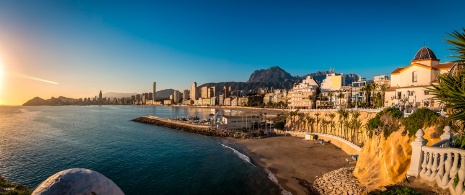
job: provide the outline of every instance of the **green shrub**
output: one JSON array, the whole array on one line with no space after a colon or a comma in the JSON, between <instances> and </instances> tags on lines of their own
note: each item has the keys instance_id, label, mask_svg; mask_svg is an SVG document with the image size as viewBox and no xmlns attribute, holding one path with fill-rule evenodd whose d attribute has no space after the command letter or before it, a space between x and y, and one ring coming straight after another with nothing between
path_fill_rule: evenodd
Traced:
<instances>
[{"instance_id":1,"label":"green shrub","mask_svg":"<svg viewBox=\"0 0 465 195\"><path fill-rule=\"evenodd\" d=\"M393 190L389 190L385 192L380 193L380 194L385 195L421 195L421 193L417 192L410 188L406 187L401 187Z\"/></svg>"},{"instance_id":2,"label":"green shrub","mask_svg":"<svg viewBox=\"0 0 465 195\"><path fill-rule=\"evenodd\" d=\"M427 108L421 108L419 109L418 109L412 114L403 120L402 123L404 125L405 129L408 133L409 136L413 136L416 132L419 129L427 127L432 126L437 122L440 117L441 116L437 113Z\"/></svg>"},{"instance_id":3,"label":"green shrub","mask_svg":"<svg viewBox=\"0 0 465 195\"><path fill-rule=\"evenodd\" d=\"M451 144L451 147L454 148L465 149L465 136L463 135L461 136L459 136L455 138Z\"/></svg>"},{"instance_id":4,"label":"green shrub","mask_svg":"<svg viewBox=\"0 0 465 195\"><path fill-rule=\"evenodd\" d=\"M17 184L9 182L2 177L0 175L0 189L11 188L11 190L3 191L5 190L0 190L0 195L30 195L32 192L32 190L22 185Z\"/></svg>"},{"instance_id":5,"label":"green shrub","mask_svg":"<svg viewBox=\"0 0 465 195\"><path fill-rule=\"evenodd\" d=\"M372 131L383 132L384 136L387 138L392 132L397 131L399 127L398 120L402 118L403 117L403 113L398 109L394 107L390 107L384 109L380 112L376 114L376 116L368 121L367 124L368 129ZM370 133L371 136L374 133Z\"/></svg>"}]
</instances>

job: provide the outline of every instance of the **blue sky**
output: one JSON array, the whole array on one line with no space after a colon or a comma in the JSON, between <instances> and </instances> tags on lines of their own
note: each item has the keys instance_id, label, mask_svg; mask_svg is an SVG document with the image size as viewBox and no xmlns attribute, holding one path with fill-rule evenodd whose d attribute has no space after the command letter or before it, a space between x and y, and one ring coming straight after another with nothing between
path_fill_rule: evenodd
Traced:
<instances>
[{"instance_id":1,"label":"blue sky","mask_svg":"<svg viewBox=\"0 0 465 195\"><path fill-rule=\"evenodd\" d=\"M19 80L8 79L8 74L17 73L61 83L55 86L45 83L27 83L20 87L32 91L26 99L33 94L47 98L60 95L72 97L83 97L94 96L99 90L119 92L140 92L151 91L151 82L157 81L159 89L172 88L180 90L187 89L193 81L199 83L229 81L246 81L253 71L278 65L292 75L303 75L332 67L338 72L358 74L369 79L375 75L388 74L397 67L408 65L417 51L425 44L432 49L442 62L454 60L444 39L449 36L445 33L465 27L465 19L463 15L464 1L437 2L433 1L319 1L311 2L289 1L49 1L0 1L0 55L3 59L6 77L1 98L8 99L20 95L7 90L9 85Z\"/></svg>"}]
</instances>

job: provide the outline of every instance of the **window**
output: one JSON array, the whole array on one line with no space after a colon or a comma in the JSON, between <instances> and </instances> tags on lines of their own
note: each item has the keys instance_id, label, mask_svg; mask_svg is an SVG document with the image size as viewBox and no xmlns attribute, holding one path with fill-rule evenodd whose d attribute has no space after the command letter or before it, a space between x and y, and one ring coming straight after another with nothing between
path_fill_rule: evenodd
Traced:
<instances>
[{"instance_id":1,"label":"window","mask_svg":"<svg viewBox=\"0 0 465 195\"><path fill-rule=\"evenodd\" d=\"M398 92L397 95L397 99L401 99L402 92Z\"/></svg>"},{"instance_id":2,"label":"window","mask_svg":"<svg viewBox=\"0 0 465 195\"><path fill-rule=\"evenodd\" d=\"M424 91L424 95L429 95L429 91Z\"/></svg>"},{"instance_id":3,"label":"window","mask_svg":"<svg viewBox=\"0 0 465 195\"><path fill-rule=\"evenodd\" d=\"M417 82L417 73L418 72L414 71L412 73L412 82Z\"/></svg>"}]
</instances>

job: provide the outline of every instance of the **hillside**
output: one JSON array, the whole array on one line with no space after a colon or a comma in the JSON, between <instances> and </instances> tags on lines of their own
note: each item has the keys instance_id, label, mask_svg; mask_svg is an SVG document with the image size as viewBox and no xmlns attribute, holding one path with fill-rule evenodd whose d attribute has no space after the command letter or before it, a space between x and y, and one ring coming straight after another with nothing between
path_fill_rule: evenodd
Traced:
<instances>
[{"instance_id":1,"label":"hillside","mask_svg":"<svg viewBox=\"0 0 465 195\"><path fill-rule=\"evenodd\" d=\"M39 97L34 97L34 98L30 100L23 104L23 106L34 106L49 105L50 103L50 101L45 100Z\"/></svg>"},{"instance_id":2,"label":"hillside","mask_svg":"<svg viewBox=\"0 0 465 195\"><path fill-rule=\"evenodd\" d=\"M274 66L267 69L263 69L254 71L250 76L247 82L231 82L209 83L201 84L198 88L205 86L212 87L216 87L216 94L223 94L223 86L231 87L231 91L237 91L244 90L250 93L256 92L259 88L278 89L284 89L288 90L292 88L294 83L299 83L308 76L311 76L320 83L326 78L326 74L331 73L328 71L319 71L315 73L308 74L301 77L297 76L293 76L278 66ZM357 79L357 75L353 74L344 74L344 77L346 84L350 84Z\"/></svg>"},{"instance_id":3,"label":"hillside","mask_svg":"<svg viewBox=\"0 0 465 195\"><path fill-rule=\"evenodd\" d=\"M251 74L247 83L254 83L258 82L263 83L278 83L290 81L291 82L298 80L300 80L300 78L291 76L290 74L282 69L278 66L274 66L264 70L266 69L257 70L255 71Z\"/></svg>"}]
</instances>

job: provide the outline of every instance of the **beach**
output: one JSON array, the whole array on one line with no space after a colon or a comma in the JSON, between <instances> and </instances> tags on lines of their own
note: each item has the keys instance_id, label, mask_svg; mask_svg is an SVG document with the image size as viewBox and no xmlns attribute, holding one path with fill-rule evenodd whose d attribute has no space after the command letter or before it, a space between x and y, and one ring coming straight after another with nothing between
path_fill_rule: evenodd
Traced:
<instances>
[{"instance_id":1,"label":"beach","mask_svg":"<svg viewBox=\"0 0 465 195\"><path fill-rule=\"evenodd\" d=\"M279 184L286 190L294 194L310 194L310 187L315 179L328 172L344 167L355 166L354 162L347 164L346 161L350 156L332 144L327 144L323 145L316 142L292 137L273 137L264 139L229 139L225 140L229 145L233 145L237 144L237 147L244 149L245 154L249 156L254 161L266 166L274 175L277 179Z\"/></svg>"}]
</instances>

